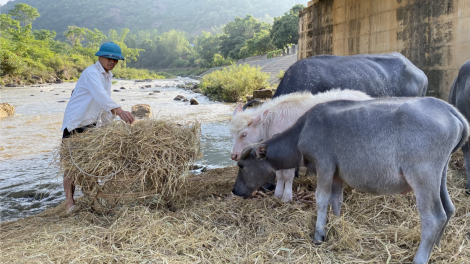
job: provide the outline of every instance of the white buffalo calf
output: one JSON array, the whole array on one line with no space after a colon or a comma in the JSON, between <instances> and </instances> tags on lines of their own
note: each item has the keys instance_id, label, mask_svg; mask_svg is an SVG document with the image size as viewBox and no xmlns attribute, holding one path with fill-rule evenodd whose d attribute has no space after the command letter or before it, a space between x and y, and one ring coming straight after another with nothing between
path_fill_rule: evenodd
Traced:
<instances>
[{"instance_id":1,"label":"white buffalo calf","mask_svg":"<svg viewBox=\"0 0 470 264\"><path fill-rule=\"evenodd\" d=\"M234 140L234 144L231 156L232 160L238 161L243 149L250 144L259 142L270 139L274 135L283 132L293 125L304 113L317 104L338 100L347 100L360 101L373 99L365 93L359 91L334 89L326 92L313 95L309 92L293 93L280 96L273 99L256 108L243 111L241 104L238 104L234 112L234 116L229 124L230 132ZM292 184L296 168L293 168L276 171L277 184L274 195L278 198L282 198L282 201L287 202L292 201Z\"/></svg>"}]
</instances>

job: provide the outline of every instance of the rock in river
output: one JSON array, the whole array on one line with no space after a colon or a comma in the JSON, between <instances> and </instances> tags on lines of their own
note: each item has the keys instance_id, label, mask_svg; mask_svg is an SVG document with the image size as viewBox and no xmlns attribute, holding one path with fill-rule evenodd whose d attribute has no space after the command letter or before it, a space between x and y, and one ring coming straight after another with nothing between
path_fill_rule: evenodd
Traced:
<instances>
[{"instance_id":1,"label":"rock in river","mask_svg":"<svg viewBox=\"0 0 470 264\"><path fill-rule=\"evenodd\" d=\"M199 103L195 98L191 98L190 100L190 104L193 105L199 105Z\"/></svg>"},{"instance_id":2,"label":"rock in river","mask_svg":"<svg viewBox=\"0 0 470 264\"><path fill-rule=\"evenodd\" d=\"M182 100L187 99L182 95L178 95L173 99L176 100Z\"/></svg>"},{"instance_id":3,"label":"rock in river","mask_svg":"<svg viewBox=\"0 0 470 264\"><path fill-rule=\"evenodd\" d=\"M151 117L152 113L150 105L146 104L138 104L133 106L132 107L132 114L137 118L144 118Z\"/></svg>"},{"instance_id":4,"label":"rock in river","mask_svg":"<svg viewBox=\"0 0 470 264\"><path fill-rule=\"evenodd\" d=\"M14 116L15 112L15 108L13 106L8 103L1 103L0 106L0 119L6 118L7 117Z\"/></svg>"}]
</instances>

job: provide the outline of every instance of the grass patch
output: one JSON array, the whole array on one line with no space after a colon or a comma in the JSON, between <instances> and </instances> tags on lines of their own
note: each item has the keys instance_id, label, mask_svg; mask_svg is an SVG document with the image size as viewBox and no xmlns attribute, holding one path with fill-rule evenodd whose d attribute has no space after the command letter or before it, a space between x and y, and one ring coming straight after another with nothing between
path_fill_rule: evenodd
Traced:
<instances>
[{"instance_id":1,"label":"grass patch","mask_svg":"<svg viewBox=\"0 0 470 264\"><path fill-rule=\"evenodd\" d=\"M173 76L179 76L186 77L197 76L208 70L206 68L192 67L190 68L181 68L161 69L157 69L160 70L158 73L164 73L169 74Z\"/></svg>"},{"instance_id":2,"label":"grass patch","mask_svg":"<svg viewBox=\"0 0 470 264\"><path fill-rule=\"evenodd\" d=\"M240 98L247 94L252 94L253 91L269 87L269 82L270 74L261 72L261 67L252 67L248 64L238 65L235 64L228 67L223 68L206 75L202 78L201 89L210 97L215 100L223 100L227 102L236 102L240 100Z\"/></svg>"}]
</instances>

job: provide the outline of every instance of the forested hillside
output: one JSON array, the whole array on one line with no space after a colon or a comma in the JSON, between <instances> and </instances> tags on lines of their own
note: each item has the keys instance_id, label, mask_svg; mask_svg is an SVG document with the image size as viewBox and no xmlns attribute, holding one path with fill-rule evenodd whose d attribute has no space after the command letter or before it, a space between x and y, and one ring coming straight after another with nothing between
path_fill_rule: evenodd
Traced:
<instances>
[{"instance_id":1,"label":"forested hillside","mask_svg":"<svg viewBox=\"0 0 470 264\"><path fill-rule=\"evenodd\" d=\"M36 26L36 19L48 17L26 3L17 3L0 17L0 47L0 84L45 81L61 79L70 80L76 79L82 71L96 59L95 54L101 44L111 41L119 45L125 58L113 71L117 78L135 79L140 78L159 78L167 75L148 70L163 70L193 67L197 71L210 67L229 65L235 60L261 54L278 54L280 50L298 41L298 12L306 6L297 3L281 16L274 17L272 25L249 15L228 21L215 32L201 31L198 35L189 36L185 31L172 29L163 32L156 29L136 30L132 31L126 27L117 30L112 28L105 32L93 27L80 27L75 25L59 24L68 26L61 32ZM3 12L10 5L2 6ZM100 19L104 16L95 15Z\"/></svg>"},{"instance_id":2,"label":"forested hillside","mask_svg":"<svg viewBox=\"0 0 470 264\"><path fill-rule=\"evenodd\" d=\"M128 28L133 32L143 30L156 29L160 32L165 32L173 29L187 32L189 36L195 36L204 31L210 31L212 27L217 27L232 20L237 16L242 17L249 14L258 19L267 22L272 22L272 18L279 16L286 12L294 5L300 3L306 4L308 1L284 0L238 0L234 1L226 0L103 0L99 1L93 0L14 0L1 7L1 13L6 13L18 3L25 3L37 9L41 16L36 19L33 24L33 29L44 29L57 31L59 39L63 39L62 32L66 31L69 26L73 25L92 29L96 28L103 32L107 32L111 29L119 30L123 28Z\"/></svg>"}]
</instances>

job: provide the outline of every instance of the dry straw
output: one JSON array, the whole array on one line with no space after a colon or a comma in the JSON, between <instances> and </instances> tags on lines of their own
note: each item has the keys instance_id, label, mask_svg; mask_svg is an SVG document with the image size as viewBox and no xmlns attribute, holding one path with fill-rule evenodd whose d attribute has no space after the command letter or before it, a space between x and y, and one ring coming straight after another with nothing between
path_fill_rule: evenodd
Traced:
<instances>
[{"instance_id":1,"label":"dry straw","mask_svg":"<svg viewBox=\"0 0 470 264\"><path fill-rule=\"evenodd\" d=\"M200 140L200 124L196 122L182 125L165 120L153 119L146 119L130 125L117 121L107 126L90 129L85 132L64 140L60 149L60 169L70 177L76 185L80 186L84 194L84 203L96 210L106 212L114 209L118 205L133 203L164 202L173 197L184 180L190 166L198 156Z\"/></svg>"},{"instance_id":2,"label":"dry straw","mask_svg":"<svg viewBox=\"0 0 470 264\"><path fill-rule=\"evenodd\" d=\"M65 205L47 210L38 216L1 224L1 263L253 263L411 263L418 247L420 236L420 222L414 195L376 196L362 193L346 188L341 216L328 215L328 239L322 246L316 246L312 241L316 216L314 192L316 185L315 176L302 176L294 181L295 202L286 204L273 197L272 193L264 194L258 193L246 201L230 195L237 171L236 166L207 171L204 175L190 177L197 180L187 180L167 206L156 210L149 207L134 207L125 209L116 214L98 215L84 209L69 217L63 213ZM448 175L448 186L451 198L456 208L456 213L451 219L443 236L440 249L434 247L430 263L448 263L453 264L470 263L470 197L464 194L465 173L461 163L461 153L452 160Z\"/></svg>"}]
</instances>

